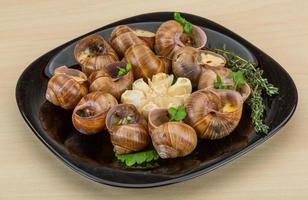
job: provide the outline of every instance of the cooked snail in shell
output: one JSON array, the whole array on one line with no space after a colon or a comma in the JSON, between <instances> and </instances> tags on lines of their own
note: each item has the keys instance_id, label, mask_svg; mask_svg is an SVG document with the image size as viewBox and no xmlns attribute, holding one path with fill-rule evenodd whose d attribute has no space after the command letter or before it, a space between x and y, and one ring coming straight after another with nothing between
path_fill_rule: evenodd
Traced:
<instances>
[{"instance_id":1,"label":"cooked snail in shell","mask_svg":"<svg viewBox=\"0 0 308 200\"><path fill-rule=\"evenodd\" d=\"M134 32L137 36L141 39L152 49L154 48L155 38L155 33L145 30L141 29L135 29Z\"/></svg>"},{"instance_id":2,"label":"cooked snail in shell","mask_svg":"<svg viewBox=\"0 0 308 200\"><path fill-rule=\"evenodd\" d=\"M219 76L223 83L228 87L227 89L235 90L239 92L241 95L244 101L248 98L251 92L250 86L246 83L246 82L240 85L236 85L231 75L233 73L229 68L221 67L211 67L206 66L202 67L202 70L198 84L198 89L210 88L214 88L218 76Z\"/></svg>"},{"instance_id":3,"label":"cooked snail in shell","mask_svg":"<svg viewBox=\"0 0 308 200\"><path fill-rule=\"evenodd\" d=\"M91 92L94 91L100 91L111 94L118 99L119 99L123 92L124 92L129 89L131 89L131 86L134 80L133 76L133 72L130 70L125 74L120 74L119 68L125 69L127 65L127 63L123 62L116 62L106 66L102 69L92 73L89 78L89 80L91 84L89 89Z\"/></svg>"},{"instance_id":4,"label":"cooked snail in shell","mask_svg":"<svg viewBox=\"0 0 308 200\"><path fill-rule=\"evenodd\" d=\"M135 45L144 44L142 45L146 45L148 44L141 39L140 39L131 28L125 25L120 25L113 30L111 34L111 45L120 56L123 56L128 48Z\"/></svg>"},{"instance_id":5,"label":"cooked snail in shell","mask_svg":"<svg viewBox=\"0 0 308 200\"><path fill-rule=\"evenodd\" d=\"M73 69L63 66L57 68L48 83L46 93L46 99L53 104L59 106L57 110L69 124L68 128L74 127L75 136L81 141L102 139L107 140L106 147L101 152L108 157L108 162L114 162L115 158L120 161L128 167L144 168L155 167L170 161L155 161L160 158L169 159L184 157L194 152L192 156L202 156L196 163L201 162L203 158L202 154L212 148L205 148L213 143L215 149L221 148L220 144L227 142L240 132L246 123L248 132L252 132L253 124L256 132L267 132L269 127L263 122L262 116L265 106L261 99L263 94L275 94L279 91L263 77L261 70L247 60L227 50L217 49L215 51L205 48L207 37L203 29L190 23L178 13L174 13L174 19L161 23L156 32L132 28L142 26L135 24L130 27L126 25L119 25L113 29L108 42L100 35L94 34L86 37L77 42L74 48L74 56L81 70ZM241 120L242 115L246 116L251 113L251 118ZM153 30L157 27L156 22L148 29ZM154 171L158 173L166 168L161 167ZM255 91L250 98L251 85ZM249 97L249 101L243 110L244 103ZM175 167L182 168L182 162ZM204 156L214 155L210 152ZM245 108L249 105L251 110ZM185 165L191 164L185 161ZM65 111L59 107L69 110ZM47 102L53 108L55 107Z\"/></svg>"},{"instance_id":6,"label":"cooked snail in shell","mask_svg":"<svg viewBox=\"0 0 308 200\"><path fill-rule=\"evenodd\" d=\"M85 74L89 75L93 72L100 69L109 64L115 62L119 60L118 56L116 53L104 38L99 35L90 35L83 39L75 45L74 54L75 58L80 65L82 66L82 70Z\"/></svg>"},{"instance_id":7,"label":"cooked snail in shell","mask_svg":"<svg viewBox=\"0 0 308 200\"><path fill-rule=\"evenodd\" d=\"M87 76L79 70L74 69L70 69L65 66L61 66L56 69L52 78L48 82L47 88L45 96L47 100L55 105L60 106L65 109L72 109L76 106L80 99L88 93L87 84Z\"/></svg>"},{"instance_id":8,"label":"cooked snail in shell","mask_svg":"<svg viewBox=\"0 0 308 200\"><path fill-rule=\"evenodd\" d=\"M166 72L166 64L164 60L154 54L154 53L148 46L143 44L138 44L140 45L136 45L129 47L125 53L125 58L126 62L131 63L133 67L134 78L136 79L141 78L145 78L145 80L148 78L152 78L152 76L158 73L162 72Z\"/></svg>"},{"instance_id":9,"label":"cooked snail in shell","mask_svg":"<svg viewBox=\"0 0 308 200\"><path fill-rule=\"evenodd\" d=\"M203 89L192 93L185 104L187 115L184 121L195 129L199 138L208 139L214 140L222 138L228 135L235 129L239 122L241 118L242 111L243 105L243 100L241 96L238 92L231 90L217 89Z\"/></svg>"},{"instance_id":10,"label":"cooked snail in shell","mask_svg":"<svg viewBox=\"0 0 308 200\"><path fill-rule=\"evenodd\" d=\"M155 48L158 54L167 57L171 59L176 51L181 47L187 46L191 46L199 49L205 46L207 39L206 35L203 30L199 27L194 25L192 25L192 29L190 33L185 33L181 24L174 20L170 20L161 24L156 33L155 42Z\"/></svg>"},{"instance_id":11,"label":"cooked snail in shell","mask_svg":"<svg viewBox=\"0 0 308 200\"><path fill-rule=\"evenodd\" d=\"M188 47L183 47L178 49L175 53L173 57L172 64L172 70L176 77L185 77L189 79L192 83L194 88L197 84L201 73L201 69L202 69L199 62L200 53L198 49L192 47L186 46Z\"/></svg>"},{"instance_id":12,"label":"cooked snail in shell","mask_svg":"<svg viewBox=\"0 0 308 200\"><path fill-rule=\"evenodd\" d=\"M197 136L195 130L190 126L182 122L170 121L167 109L155 109L150 112L148 119L150 134L152 141L153 145L160 157L164 159L169 158L183 157L191 153L195 148L197 144Z\"/></svg>"},{"instance_id":13,"label":"cooked snail in shell","mask_svg":"<svg viewBox=\"0 0 308 200\"><path fill-rule=\"evenodd\" d=\"M148 84L143 79L139 79L134 82L132 86L132 90L127 90L122 94L121 99L121 103L127 103L135 105L138 110L146 117L151 110L158 108L162 108L177 107L184 104L187 99L191 93L192 89L191 82L186 78L178 78L174 84L172 84L174 79L173 75L169 75L164 73L160 73L153 76L152 79L148 79Z\"/></svg>"},{"instance_id":14,"label":"cooked snail in shell","mask_svg":"<svg viewBox=\"0 0 308 200\"><path fill-rule=\"evenodd\" d=\"M142 150L149 144L150 138L149 138L147 121L145 119L132 104L120 104L115 106L108 112L106 120L106 125L111 137L111 141L114 147L114 151L118 154L125 154Z\"/></svg>"},{"instance_id":15,"label":"cooked snail in shell","mask_svg":"<svg viewBox=\"0 0 308 200\"><path fill-rule=\"evenodd\" d=\"M92 92L83 97L75 108L72 115L72 121L75 128L81 133L89 135L98 133L104 130L106 126L106 120L107 112L114 106L118 104L116 99L112 95L108 93L96 92Z\"/></svg>"}]
</instances>

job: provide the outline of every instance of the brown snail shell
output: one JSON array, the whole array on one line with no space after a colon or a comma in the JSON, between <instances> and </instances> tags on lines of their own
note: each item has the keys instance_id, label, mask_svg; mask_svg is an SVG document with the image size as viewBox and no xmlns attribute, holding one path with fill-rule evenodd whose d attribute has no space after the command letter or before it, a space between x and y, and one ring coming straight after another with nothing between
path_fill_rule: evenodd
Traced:
<instances>
[{"instance_id":1,"label":"brown snail shell","mask_svg":"<svg viewBox=\"0 0 308 200\"><path fill-rule=\"evenodd\" d=\"M184 121L195 129L199 138L209 139L213 140L222 138L228 135L235 129L239 122L241 118L243 105L243 100L241 96L238 92L231 90L217 89L203 89L195 92L190 96L185 104L187 115Z\"/></svg>"},{"instance_id":2,"label":"brown snail shell","mask_svg":"<svg viewBox=\"0 0 308 200\"><path fill-rule=\"evenodd\" d=\"M191 33L184 33L182 25L172 19L161 24L156 33L155 42L155 49L159 55L167 57L171 59L176 51L181 47L187 46L191 46L199 49L205 46L207 39L206 35L203 30L199 27L194 25L193 26Z\"/></svg>"},{"instance_id":3,"label":"brown snail shell","mask_svg":"<svg viewBox=\"0 0 308 200\"><path fill-rule=\"evenodd\" d=\"M197 85L201 71L201 67L199 63L199 50L195 48L187 46L185 47L179 48L175 53L173 57L172 64L172 70L175 75L175 76L188 78L191 82L194 88Z\"/></svg>"},{"instance_id":4,"label":"brown snail shell","mask_svg":"<svg viewBox=\"0 0 308 200\"><path fill-rule=\"evenodd\" d=\"M214 88L214 85L218 74L220 76L223 82L224 83L228 85L234 85L234 82L230 76L231 71L232 72L229 68L223 67L210 67L204 66L203 68L202 66L202 71L199 79L198 86L198 90L206 88ZM250 86L246 83L242 85L238 87L237 86L237 90L241 95L243 99L245 102L250 95L251 91Z\"/></svg>"},{"instance_id":5,"label":"brown snail shell","mask_svg":"<svg viewBox=\"0 0 308 200\"><path fill-rule=\"evenodd\" d=\"M86 75L90 75L91 73L104 67L104 66L119 60L119 59L116 53L104 38L99 35L90 35L83 39L75 45L74 54L75 58L80 65L82 66L82 70Z\"/></svg>"},{"instance_id":6,"label":"brown snail shell","mask_svg":"<svg viewBox=\"0 0 308 200\"><path fill-rule=\"evenodd\" d=\"M116 62L106 66L101 70L94 72L90 75L89 80L91 84L89 89L91 92L94 91L100 91L111 94L118 99L121 97L122 93L131 88L133 81L134 81L133 74L132 70L131 70L126 74L122 76L118 76L118 67L122 68L126 66L126 62Z\"/></svg>"},{"instance_id":7,"label":"brown snail shell","mask_svg":"<svg viewBox=\"0 0 308 200\"><path fill-rule=\"evenodd\" d=\"M146 44L143 40L138 37L132 29L125 25L122 25L117 27L112 31L111 36L111 45L120 56L123 56L128 48L134 45L142 44L146 45Z\"/></svg>"},{"instance_id":8,"label":"brown snail shell","mask_svg":"<svg viewBox=\"0 0 308 200\"><path fill-rule=\"evenodd\" d=\"M160 157L164 159L169 158L183 157L189 154L196 148L197 142L197 136L195 130L190 126L182 122L170 122L169 119L167 109L157 109L150 111L148 119L150 134L152 141L154 147L158 153Z\"/></svg>"},{"instance_id":9,"label":"brown snail shell","mask_svg":"<svg viewBox=\"0 0 308 200\"><path fill-rule=\"evenodd\" d=\"M74 69L70 69L65 66L61 66L55 70L53 77L48 81L47 90L45 96L47 100L55 105L60 106L65 109L71 109L75 107L82 97L88 93L87 84L87 76L79 70Z\"/></svg>"},{"instance_id":10,"label":"brown snail shell","mask_svg":"<svg viewBox=\"0 0 308 200\"><path fill-rule=\"evenodd\" d=\"M155 38L155 33L145 30L141 29L135 29L134 32L137 36L141 39L152 49L154 48Z\"/></svg>"},{"instance_id":11,"label":"brown snail shell","mask_svg":"<svg viewBox=\"0 0 308 200\"><path fill-rule=\"evenodd\" d=\"M107 112L114 106L118 104L116 99L112 95L108 93L98 92L92 92L83 97L75 108L72 115L72 121L75 128L81 133L89 135L98 133L104 130L106 126L106 120Z\"/></svg>"},{"instance_id":12,"label":"brown snail shell","mask_svg":"<svg viewBox=\"0 0 308 200\"><path fill-rule=\"evenodd\" d=\"M150 139L147 127L147 123L144 117L139 113L134 105L130 104L120 104L115 106L108 112L106 120L106 125L111 137L111 141L114 147L115 152L118 154L124 154L139 151L145 148L149 143Z\"/></svg>"},{"instance_id":13,"label":"brown snail shell","mask_svg":"<svg viewBox=\"0 0 308 200\"><path fill-rule=\"evenodd\" d=\"M113 29L113 32L112 30L110 37L111 35L111 40L112 40L118 36L124 33L131 32L133 32L133 28L132 30L129 26L125 25L121 25L117 26L117 27Z\"/></svg>"},{"instance_id":14,"label":"brown snail shell","mask_svg":"<svg viewBox=\"0 0 308 200\"><path fill-rule=\"evenodd\" d=\"M135 79L144 78L147 80L147 78L151 78L154 75L161 72L165 72L166 68L165 69L166 62L162 59L155 55L154 52L146 45L143 44L139 45L135 45L128 48L125 54L125 58L127 62L132 64L132 68L134 76Z\"/></svg>"}]
</instances>

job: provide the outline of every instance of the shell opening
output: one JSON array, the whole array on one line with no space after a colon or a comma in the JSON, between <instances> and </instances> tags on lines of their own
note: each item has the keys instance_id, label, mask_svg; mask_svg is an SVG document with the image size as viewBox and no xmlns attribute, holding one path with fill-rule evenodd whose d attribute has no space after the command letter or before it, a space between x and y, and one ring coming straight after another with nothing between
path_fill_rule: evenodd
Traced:
<instances>
[{"instance_id":1,"label":"shell opening","mask_svg":"<svg viewBox=\"0 0 308 200\"><path fill-rule=\"evenodd\" d=\"M201 55L201 63L207 65L215 67L218 66L224 65L225 62L221 57L213 55L213 54L202 52Z\"/></svg>"},{"instance_id":2,"label":"shell opening","mask_svg":"<svg viewBox=\"0 0 308 200\"><path fill-rule=\"evenodd\" d=\"M90 107L86 107L82 109L76 111L76 114L81 117L87 118L92 117L96 115L96 111L92 108Z\"/></svg>"},{"instance_id":3,"label":"shell opening","mask_svg":"<svg viewBox=\"0 0 308 200\"><path fill-rule=\"evenodd\" d=\"M91 43L82 51L81 52L81 57L94 57L100 55L104 50L104 44L102 43L93 42Z\"/></svg>"},{"instance_id":4,"label":"shell opening","mask_svg":"<svg viewBox=\"0 0 308 200\"><path fill-rule=\"evenodd\" d=\"M192 34L184 33L180 36L180 39L183 43L185 46L197 47L197 43Z\"/></svg>"},{"instance_id":5,"label":"shell opening","mask_svg":"<svg viewBox=\"0 0 308 200\"><path fill-rule=\"evenodd\" d=\"M148 31L139 29L135 29L137 30L134 30L134 33L139 37L155 37L155 33Z\"/></svg>"},{"instance_id":6,"label":"shell opening","mask_svg":"<svg viewBox=\"0 0 308 200\"><path fill-rule=\"evenodd\" d=\"M122 125L133 124L137 123L137 116L135 111L130 109L119 109L121 110L116 110L113 114L110 119L112 127L113 126L118 126Z\"/></svg>"},{"instance_id":7,"label":"shell opening","mask_svg":"<svg viewBox=\"0 0 308 200\"><path fill-rule=\"evenodd\" d=\"M149 115L149 123L150 123L155 127L157 127L161 125L170 121L170 119L168 115L168 113L166 109L154 109L156 110L152 110Z\"/></svg>"}]
</instances>

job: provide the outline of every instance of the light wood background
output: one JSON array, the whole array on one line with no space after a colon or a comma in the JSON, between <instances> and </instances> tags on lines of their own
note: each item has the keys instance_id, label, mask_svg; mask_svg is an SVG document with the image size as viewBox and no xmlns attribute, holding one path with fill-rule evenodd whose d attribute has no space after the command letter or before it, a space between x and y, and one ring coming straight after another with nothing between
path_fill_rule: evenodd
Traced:
<instances>
[{"instance_id":1,"label":"light wood background","mask_svg":"<svg viewBox=\"0 0 308 200\"><path fill-rule=\"evenodd\" d=\"M0 67L1 71L0 88L0 200L13 199L49 199L53 200L82 199L119 199L133 200L150 199L188 199L192 200L203 199L248 199L252 200L279 199L308 199L308 55L308 1L287 0L267 1L248 0L224 1L193 0L185 1L152 0L154 1L134 0L109 1L105 0L55 0L51 1L33 0L0 0ZM17 80L22 72L33 60L53 48L75 37L112 22L142 13L169 10L176 10L206 17L227 27L247 39L270 55L282 65L291 75L295 81L299 92L299 102L297 110L290 122L275 136L270 140L244 156L206 175L178 184L158 188L137 190L116 188L95 183L79 175L68 168L49 151L34 135L20 116L15 99L15 88Z\"/></svg>"}]
</instances>

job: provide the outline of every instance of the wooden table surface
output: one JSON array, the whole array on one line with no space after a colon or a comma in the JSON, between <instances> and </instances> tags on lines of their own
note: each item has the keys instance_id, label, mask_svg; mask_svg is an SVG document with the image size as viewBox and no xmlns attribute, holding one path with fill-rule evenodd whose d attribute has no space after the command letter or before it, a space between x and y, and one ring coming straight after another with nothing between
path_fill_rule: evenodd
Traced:
<instances>
[{"instance_id":1,"label":"wooden table surface","mask_svg":"<svg viewBox=\"0 0 308 200\"><path fill-rule=\"evenodd\" d=\"M55 0L51 1L33 0L0 0L0 66L2 76L0 82L0 199L27 199L31 200L38 199L64 200L69 199L123 199L127 200L156 199L188 199L192 200L203 199L248 199L252 200L279 199L308 199L308 65L308 1L285 0L269 1L252 1L248 0L226 1L208 1L204 0L176 1L161 0L147 1L132 0L128 1L87 0ZM271 139L244 156L206 175L178 184L158 188L137 190L133 189L122 189L99 184L91 181L75 173L59 160L41 143L27 126L19 113L15 99L15 88L17 80L22 72L33 60L53 48L75 37L112 22L142 13L169 10L177 10L203 16L227 27L253 43L277 60L290 74L295 81L299 92L299 103L295 114L288 124Z\"/></svg>"}]
</instances>

